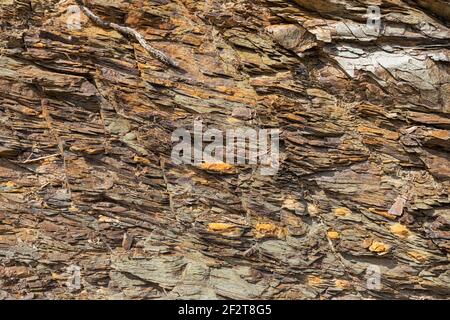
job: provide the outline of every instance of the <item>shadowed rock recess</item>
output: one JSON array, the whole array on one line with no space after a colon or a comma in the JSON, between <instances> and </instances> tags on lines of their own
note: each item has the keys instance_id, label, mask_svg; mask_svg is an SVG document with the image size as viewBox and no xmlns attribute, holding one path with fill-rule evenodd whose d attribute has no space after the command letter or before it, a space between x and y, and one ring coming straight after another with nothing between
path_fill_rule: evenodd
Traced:
<instances>
[{"instance_id":1,"label":"shadowed rock recess","mask_svg":"<svg viewBox=\"0 0 450 320\"><path fill-rule=\"evenodd\" d=\"M450 294L449 254L450 250L450 4L442 0L84 0L86 6L102 20L135 29L152 46L174 60L179 67L173 68L152 57L134 38L98 24L81 11L78 29L68 24L75 0L0 0L0 299L381 299L385 298L446 299ZM172 159L172 132L180 128L192 129L195 120L202 120L204 128L226 129L243 127L280 129L280 168L276 175L263 175L251 165L176 165ZM378 34L366 22L371 4L380 7L381 26ZM80 267L80 286L73 285L73 270ZM381 283L371 280L376 269Z\"/></svg>"}]
</instances>

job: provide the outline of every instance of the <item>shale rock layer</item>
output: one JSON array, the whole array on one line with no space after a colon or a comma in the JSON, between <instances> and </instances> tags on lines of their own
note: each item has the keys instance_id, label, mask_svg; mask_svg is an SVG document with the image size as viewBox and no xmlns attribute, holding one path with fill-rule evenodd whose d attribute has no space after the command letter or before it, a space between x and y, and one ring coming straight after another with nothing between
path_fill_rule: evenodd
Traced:
<instances>
[{"instance_id":1,"label":"shale rock layer","mask_svg":"<svg viewBox=\"0 0 450 320\"><path fill-rule=\"evenodd\" d=\"M84 4L103 20L135 29L149 44L180 64L175 69L155 59L134 39L98 25L80 11L78 24L71 24L77 12L74 0L0 0L0 298L119 299L293 299L448 298L450 293L449 250L450 194L450 4L444 0L172 0L86 0ZM280 128L280 168L276 175L264 175L252 165L177 165L172 159L172 132L180 128L192 129L195 120L203 122L204 129ZM380 28L373 28L369 6L380 8ZM80 270L80 286L73 282L76 268Z\"/></svg>"}]
</instances>

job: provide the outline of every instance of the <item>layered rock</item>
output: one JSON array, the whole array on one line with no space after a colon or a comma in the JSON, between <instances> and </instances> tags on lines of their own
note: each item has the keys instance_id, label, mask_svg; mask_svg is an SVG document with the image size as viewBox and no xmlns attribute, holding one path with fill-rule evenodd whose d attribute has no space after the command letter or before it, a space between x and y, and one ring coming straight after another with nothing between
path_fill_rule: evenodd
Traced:
<instances>
[{"instance_id":1,"label":"layered rock","mask_svg":"<svg viewBox=\"0 0 450 320\"><path fill-rule=\"evenodd\" d=\"M133 39L98 25L81 13L80 29L69 27L68 21L74 1L2 0L0 4L0 296L5 298L176 299L218 298L251 299L448 298L450 291L449 251L450 197L450 103L449 4L445 1L398 0L376 1L330 0L276 0L84 1L101 19L138 30L147 42L176 61L180 68L173 68L153 58ZM244 127L281 129L280 169L276 175L266 176L250 165L176 165L171 157L173 130L192 127L195 120L202 120L204 127L222 130ZM367 9L375 4L381 9L381 28L375 32L367 23ZM71 290L66 285L69 265L81 267L81 287ZM381 286L368 286L368 270L380 270Z\"/></svg>"}]
</instances>

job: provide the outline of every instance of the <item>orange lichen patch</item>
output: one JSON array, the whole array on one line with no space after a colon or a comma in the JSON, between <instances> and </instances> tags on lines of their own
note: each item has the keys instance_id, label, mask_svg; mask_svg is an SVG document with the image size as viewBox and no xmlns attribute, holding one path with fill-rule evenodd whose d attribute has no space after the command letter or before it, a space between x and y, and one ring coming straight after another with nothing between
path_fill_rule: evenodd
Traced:
<instances>
[{"instance_id":1,"label":"orange lichen patch","mask_svg":"<svg viewBox=\"0 0 450 320\"><path fill-rule=\"evenodd\" d=\"M8 181L5 183L0 184L0 186L8 188L15 188L16 186L16 184L12 181Z\"/></svg>"},{"instance_id":2,"label":"orange lichen patch","mask_svg":"<svg viewBox=\"0 0 450 320\"><path fill-rule=\"evenodd\" d=\"M236 226L232 224L228 223L209 223L208 225L208 229L211 231L221 231L228 230L232 228L235 228Z\"/></svg>"},{"instance_id":3,"label":"orange lichen patch","mask_svg":"<svg viewBox=\"0 0 450 320\"><path fill-rule=\"evenodd\" d=\"M255 238L274 237L281 238L285 237L286 233L287 233L286 229L275 225L276 224L268 223L257 223L255 227Z\"/></svg>"},{"instance_id":4,"label":"orange lichen patch","mask_svg":"<svg viewBox=\"0 0 450 320\"><path fill-rule=\"evenodd\" d=\"M390 231L396 235L402 238L403 238L407 237L410 233L409 229L405 226L399 223L396 223L390 226Z\"/></svg>"},{"instance_id":5,"label":"orange lichen patch","mask_svg":"<svg viewBox=\"0 0 450 320\"><path fill-rule=\"evenodd\" d=\"M417 251L408 251L407 254L416 260L422 263L427 261L429 258L429 254L425 252L415 250Z\"/></svg>"},{"instance_id":6,"label":"orange lichen patch","mask_svg":"<svg viewBox=\"0 0 450 320\"><path fill-rule=\"evenodd\" d=\"M387 218L391 220L395 220L396 218L396 216L390 214L386 211L378 210L373 208L369 208L368 210L373 213Z\"/></svg>"},{"instance_id":7,"label":"orange lichen patch","mask_svg":"<svg viewBox=\"0 0 450 320\"><path fill-rule=\"evenodd\" d=\"M234 166L230 164L224 163L204 163L199 166L201 169L210 171L222 173L227 174L232 174L236 173L236 170Z\"/></svg>"},{"instance_id":8,"label":"orange lichen patch","mask_svg":"<svg viewBox=\"0 0 450 320\"><path fill-rule=\"evenodd\" d=\"M209 223L207 227L208 231L221 234L226 236L235 237L240 236L242 233L241 228L233 224L227 223L222 223L218 222L220 223Z\"/></svg>"},{"instance_id":9,"label":"orange lichen patch","mask_svg":"<svg viewBox=\"0 0 450 320\"><path fill-rule=\"evenodd\" d=\"M334 231L328 231L327 234L328 238L334 240L336 240L340 238L340 234L338 232Z\"/></svg>"},{"instance_id":10,"label":"orange lichen patch","mask_svg":"<svg viewBox=\"0 0 450 320\"><path fill-rule=\"evenodd\" d=\"M334 214L338 216L347 216L351 215L352 211L350 209L343 207L338 207L333 210Z\"/></svg>"},{"instance_id":11,"label":"orange lichen patch","mask_svg":"<svg viewBox=\"0 0 450 320\"><path fill-rule=\"evenodd\" d=\"M258 223L256 226L256 230L260 232L272 232L276 230L277 226L273 224L269 223Z\"/></svg>"},{"instance_id":12,"label":"orange lichen patch","mask_svg":"<svg viewBox=\"0 0 450 320\"><path fill-rule=\"evenodd\" d=\"M319 285L323 282L322 279L316 276L308 276L308 285L314 286L318 286Z\"/></svg>"},{"instance_id":13,"label":"orange lichen patch","mask_svg":"<svg viewBox=\"0 0 450 320\"><path fill-rule=\"evenodd\" d=\"M150 164L150 160L149 160L146 158L138 156L134 156L133 160L137 163L144 164L142 165L146 165Z\"/></svg>"},{"instance_id":14,"label":"orange lichen patch","mask_svg":"<svg viewBox=\"0 0 450 320\"><path fill-rule=\"evenodd\" d=\"M392 140L396 140L398 139L400 135L396 132L384 129L365 127L367 126L358 126L357 131L363 134L380 135L387 139Z\"/></svg>"},{"instance_id":15,"label":"orange lichen patch","mask_svg":"<svg viewBox=\"0 0 450 320\"><path fill-rule=\"evenodd\" d=\"M335 280L335 282L336 287L337 287L341 289L350 289L351 287L351 283L349 281L341 279L339 279Z\"/></svg>"},{"instance_id":16,"label":"orange lichen patch","mask_svg":"<svg viewBox=\"0 0 450 320\"><path fill-rule=\"evenodd\" d=\"M369 251L377 253L379 255L383 255L389 252L390 246L379 241L373 241L371 245L368 247Z\"/></svg>"},{"instance_id":17,"label":"orange lichen patch","mask_svg":"<svg viewBox=\"0 0 450 320\"><path fill-rule=\"evenodd\" d=\"M151 67L149 65L141 63L137 63L138 69L141 70L150 69Z\"/></svg>"}]
</instances>

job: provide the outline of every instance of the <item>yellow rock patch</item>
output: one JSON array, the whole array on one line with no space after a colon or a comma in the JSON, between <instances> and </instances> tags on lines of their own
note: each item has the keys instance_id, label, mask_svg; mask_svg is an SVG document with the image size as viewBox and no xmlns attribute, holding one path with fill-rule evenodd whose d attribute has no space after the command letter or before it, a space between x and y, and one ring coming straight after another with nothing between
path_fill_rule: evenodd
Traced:
<instances>
[{"instance_id":1,"label":"yellow rock patch","mask_svg":"<svg viewBox=\"0 0 450 320\"><path fill-rule=\"evenodd\" d=\"M209 223L208 225L208 229L211 231L221 231L228 230L236 227L235 226L235 225L227 223Z\"/></svg>"},{"instance_id":2,"label":"yellow rock patch","mask_svg":"<svg viewBox=\"0 0 450 320\"><path fill-rule=\"evenodd\" d=\"M308 279L308 284L312 286L316 286L321 284L322 283L322 279L316 276L309 276Z\"/></svg>"},{"instance_id":3,"label":"yellow rock patch","mask_svg":"<svg viewBox=\"0 0 450 320\"><path fill-rule=\"evenodd\" d=\"M286 233L286 232L285 228L283 228L271 223L257 223L255 227L255 238L274 237L281 238L285 237Z\"/></svg>"},{"instance_id":4,"label":"yellow rock patch","mask_svg":"<svg viewBox=\"0 0 450 320\"><path fill-rule=\"evenodd\" d=\"M350 209L343 207L338 207L340 208L336 208L333 210L335 215L340 216L347 216L351 215L352 211Z\"/></svg>"},{"instance_id":5,"label":"yellow rock patch","mask_svg":"<svg viewBox=\"0 0 450 320\"><path fill-rule=\"evenodd\" d=\"M237 226L233 224L227 223L209 223L207 227L207 229L211 232L218 233L225 236L234 237L238 237L242 235L242 229Z\"/></svg>"},{"instance_id":6,"label":"yellow rock patch","mask_svg":"<svg viewBox=\"0 0 450 320\"><path fill-rule=\"evenodd\" d=\"M15 183L11 181L7 181L6 183L2 184L4 187L12 188L16 187Z\"/></svg>"},{"instance_id":7,"label":"yellow rock patch","mask_svg":"<svg viewBox=\"0 0 450 320\"><path fill-rule=\"evenodd\" d=\"M387 218L391 220L395 220L396 218L396 216L390 214L386 211L378 210L373 208L369 208L368 210L373 213Z\"/></svg>"},{"instance_id":8,"label":"yellow rock patch","mask_svg":"<svg viewBox=\"0 0 450 320\"><path fill-rule=\"evenodd\" d=\"M225 163L204 163L199 166L201 169L216 172L230 174L232 174L236 172L235 168L233 165Z\"/></svg>"},{"instance_id":9,"label":"yellow rock patch","mask_svg":"<svg viewBox=\"0 0 450 320\"><path fill-rule=\"evenodd\" d=\"M276 230L277 228L278 227L273 224L269 223L258 223L256 226L256 230L260 232L272 232Z\"/></svg>"},{"instance_id":10,"label":"yellow rock patch","mask_svg":"<svg viewBox=\"0 0 450 320\"><path fill-rule=\"evenodd\" d=\"M390 226L390 231L394 234L402 238L403 238L407 237L410 233L409 229L405 226L399 223L396 223Z\"/></svg>"},{"instance_id":11,"label":"yellow rock patch","mask_svg":"<svg viewBox=\"0 0 450 320\"><path fill-rule=\"evenodd\" d=\"M389 252L390 246L381 242L377 241L373 241L369 248L370 252L374 252L380 255L383 255Z\"/></svg>"},{"instance_id":12,"label":"yellow rock patch","mask_svg":"<svg viewBox=\"0 0 450 320\"><path fill-rule=\"evenodd\" d=\"M134 156L133 160L138 163L146 165L150 164L150 160L149 160L146 158L138 156Z\"/></svg>"},{"instance_id":13,"label":"yellow rock patch","mask_svg":"<svg viewBox=\"0 0 450 320\"><path fill-rule=\"evenodd\" d=\"M328 238L332 239L333 240L339 239L340 238L340 234L338 232L334 231L328 231L327 234Z\"/></svg>"}]
</instances>

